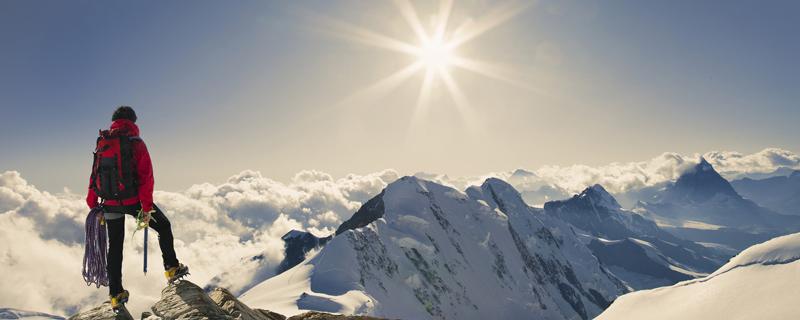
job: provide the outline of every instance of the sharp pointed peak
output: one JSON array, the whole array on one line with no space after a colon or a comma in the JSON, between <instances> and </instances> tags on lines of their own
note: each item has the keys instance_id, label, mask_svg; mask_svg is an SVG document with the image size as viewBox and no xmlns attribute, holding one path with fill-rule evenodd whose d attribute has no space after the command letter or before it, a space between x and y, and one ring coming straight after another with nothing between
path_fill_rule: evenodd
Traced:
<instances>
[{"instance_id":1,"label":"sharp pointed peak","mask_svg":"<svg viewBox=\"0 0 800 320\"><path fill-rule=\"evenodd\" d=\"M580 196L586 195L594 197L598 197L611 196L611 194L600 184L595 184L585 188L579 195Z\"/></svg>"},{"instance_id":2,"label":"sharp pointed peak","mask_svg":"<svg viewBox=\"0 0 800 320\"><path fill-rule=\"evenodd\" d=\"M590 199L593 203L613 209L617 208L621 208L621 206L616 200L601 184L595 184L590 186L583 190L580 194L575 197L580 198L586 198Z\"/></svg>"},{"instance_id":3,"label":"sharp pointed peak","mask_svg":"<svg viewBox=\"0 0 800 320\"><path fill-rule=\"evenodd\" d=\"M587 190L591 190L602 193L609 194L607 190L600 184L595 184L587 188Z\"/></svg>"},{"instance_id":4,"label":"sharp pointed peak","mask_svg":"<svg viewBox=\"0 0 800 320\"><path fill-rule=\"evenodd\" d=\"M698 163L697 167L703 170L707 170L712 169L713 171L713 166L703 157L701 156Z\"/></svg>"}]
</instances>

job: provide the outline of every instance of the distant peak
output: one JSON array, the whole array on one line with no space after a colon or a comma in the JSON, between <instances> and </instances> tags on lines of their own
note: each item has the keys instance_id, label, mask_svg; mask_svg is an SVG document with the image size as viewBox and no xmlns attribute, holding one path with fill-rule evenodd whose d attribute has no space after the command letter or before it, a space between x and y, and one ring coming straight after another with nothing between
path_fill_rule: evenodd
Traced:
<instances>
[{"instance_id":1,"label":"distant peak","mask_svg":"<svg viewBox=\"0 0 800 320\"><path fill-rule=\"evenodd\" d=\"M498 208L505 213L509 214L523 208L527 208L527 204L526 204L517 190L512 185L501 179L492 177L486 179L479 189L468 189L468 195L472 198L485 201L493 208Z\"/></svg>"},{"instance_id":2,"label":"distant peak","mask_svg":"<svg viewBox=\"0 0 800 320\"><path fill-rule=\"evenodd\" d=\"M602 194L609 194L603 186L599 184L595 184L592 186L588 188L591 189L596 192L598 192Z\"/></svg>"},{"instance_id":3,"label":"distant peak","mask_svg":"<svg viewBox=\"0 0 800 320\"><path fill-rule=\"evenodd\" d=\"M713 170L713 166L703 157L701 155L698 165L695 167L699 170L706 171Z\"/></svg>"},{"instance_id":4,"label":"distant peak","mask_svg":"<svg viewBox=\"0 0 800 320\"><path fill-rule=\"evenodd\" d=\"M687 198L696 202L701 202L712 198L717 194L722 194L737 198L742 198L733 188L728 181L717 172L710 163L707 162L704 157L701 157L699 162L694 168L683 173L670 188L670 197L674 200L680 198Z\"/></svg>"},{"instance_id":5,"label":"distant peak","mask_svg":"<svg viewBox=\"0 0 800 320\"><path fill-rule=\"evenodd\" d=\"M294 229L282 236L282 240L286 241L292 239L302 237L308 234L307 232L302 231Z\"/></svg>"},{"instance_id":6,"label":"distant peak","mask_svg":"<svg viewBox=\"0 0 800 320\"><path fill-rule=\"evenodd\" d=\"M413 175L406 175L408 176L404 176L395 181L395 183L400 182L418 182L416 181L423 180L418 177Z\"/></svg>"},{"instance_id":7,"label":"distant peak","mask_svg":"<svg viewBox=\"0 0 800 320\"><path fill-rule=\"evenodd\" d=\"M800 170L795 170L788 176L791 178L800 178Z\"/></svg>"},{"instance_id":8,"label":"distant peak","mask_svg":"<svg viewBox=\"0 0 800 320\"><path fill-rule=\"evenodd\" d=\"M530 171L523 169L520 168L513 171L511 175L513 177L534 177L537 175L536 174Z\"/></svg>"},{"instance_id":9,"label":"distant peak","mask_svg":"<svg viewBox=\"0 0 800 320\"><path fill-rule=\"evenodd\" d=\"M493 177L489 177L491 178L487 178L484 182L484 185L489 185L502 186L507 187L505 186L511 187L511 185L505 181L499 178Z\"/></svg>"},{"instance_id":10,"label":"distant peak","mask_svg":"<svg viewBox=\"0 0 800 320\"><path fill-rule=\"evenodd\" d=\"M392 190L396 191L401 190L417 190L419 189L426 190L425 185L431 181L415 176L404 176L386 185L386 190Z\"/></svg>"},{"instance_id":11,"label":"distant peak","mask_svg":"<svg viewBox=\"0 0 800 320\"><path fill-rule=\"evenodd\" d=\"M591 200L595 205L600 205L608 208L615 209L621 208L621 206L616 200L601 184L595 184L583 190L578 196L578 198L583 198Z\"/></svg>"}]
</instances>

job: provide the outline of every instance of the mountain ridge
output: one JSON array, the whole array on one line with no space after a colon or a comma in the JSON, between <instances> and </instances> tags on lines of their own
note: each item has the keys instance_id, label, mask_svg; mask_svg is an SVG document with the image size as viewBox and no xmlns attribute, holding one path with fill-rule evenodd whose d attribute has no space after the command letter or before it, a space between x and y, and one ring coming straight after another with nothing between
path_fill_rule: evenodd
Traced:
<instances>
[{"instance_id":1,"label":"mountain ridge","mask_svg":"<svg viewBox=\"0 0 800 320\"><path fill-rule=\"evenodd\" d=\"M566 200L552 201L545 204L544 213L568 222L586 234L582 236L594 255L626 283L636 289L645 289L673 283L711 272L721 265L724 257L720 254L693 242L679 238L663 230L654 222L634 212L622 209L617 200L600 185L596 184L585 189L580 193Z\"/></svg>"},{"instance_id":2,"label":"mountain ridge","mask_svg":"<svg viewBox=\"0 0 800 320\"><path fill-rule=\"evenodd\" d=\"M452 318L471 319L492 317L509 318L537 315L546 318L588 318L599 313L619 294L628 290L621 282L605 270L571 231L568 225L547 217L525 205L518 192L500 180L487 179L482 188L468 190L466 194L451 188L414 177L404 177L388 185L379 196L384 209L380 217L362 227L343 231L318 252L290 270L263 282L241 295L240 299L251 305L266 307L289 314L310 308L336 312L340 310L390 317L422 319L433 318ZM489 292L508 298L498 305L481 299Z\"/></svg>"}]
</instances>

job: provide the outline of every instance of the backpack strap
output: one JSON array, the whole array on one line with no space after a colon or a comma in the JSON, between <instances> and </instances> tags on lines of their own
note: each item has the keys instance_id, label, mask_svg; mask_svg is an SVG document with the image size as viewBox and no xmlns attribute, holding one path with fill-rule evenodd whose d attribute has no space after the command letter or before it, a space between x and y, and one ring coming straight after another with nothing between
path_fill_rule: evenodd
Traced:
<instances>
[{"instance_id":1,"label":"backpack strap","mask_svg":"<svg viewBox=\"0 0 800 320\"><path fill-rule=\"evenodd\" d=\"M98 163L97 159L98 155L97 154L103 150L99 150L99 144L103 136L103 130L99 129L98 136L96 140L96 146L93 153L92 169L91 173L90 186L97 193L96 178Z\"/></svg>"},{"instance_id":2,"label":"backpack strap","mask_svg":"<svg viewBox=\"0 0 800 320\"><path fill-rule=\"evenodd\" d=\"M125 188L125 191L119 196L122 198L132 197L138 193L136 177L134 173L134 161L132 141L136 140L141 141L141 140L138 136L134 137L124 136L120 135L119 138L121 169L121 182Z\"/></svg>"}]
</instances>

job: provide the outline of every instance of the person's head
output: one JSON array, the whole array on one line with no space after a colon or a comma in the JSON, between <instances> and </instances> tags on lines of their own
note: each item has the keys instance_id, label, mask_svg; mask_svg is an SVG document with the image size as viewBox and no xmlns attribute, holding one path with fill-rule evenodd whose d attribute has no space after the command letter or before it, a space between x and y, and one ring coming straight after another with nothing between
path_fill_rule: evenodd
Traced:
<instances>
[{"instance_id":1,"label":"person's head","mask_svg":"<svg viewBox=\"0 0 800 320\"><path fill-rule=\"evenodd\" d=\"M131 121L135 123L137 119L137 117L135 111L129 106L119 106L115 111L112 116L112 121L120 119L126 119Z\"/></svg>"}]
</instances>

